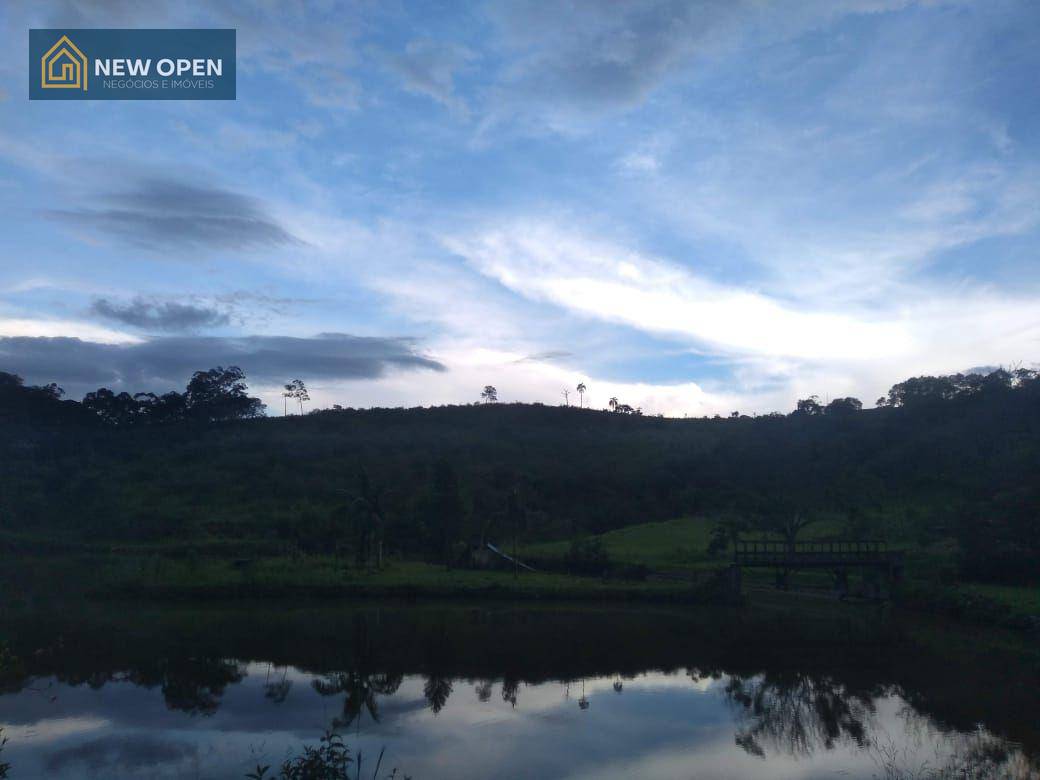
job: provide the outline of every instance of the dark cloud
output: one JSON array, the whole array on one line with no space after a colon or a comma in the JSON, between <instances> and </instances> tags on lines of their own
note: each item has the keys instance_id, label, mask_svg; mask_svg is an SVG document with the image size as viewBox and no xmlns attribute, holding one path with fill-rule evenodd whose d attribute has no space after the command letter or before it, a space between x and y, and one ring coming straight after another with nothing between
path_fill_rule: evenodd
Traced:
<instances>
[{"instance_id":1,"label":"dark cloud","mask_svg":"<svg viewBox=\"0 0 1040 780\"><path fill-rule=\"evenodd\" d=\"M113 234L138 245L154 248L201 246L222 249L251 249L303 243L269 215L258 200L242 194L217 188L191 185L170 179L150 178L141 181L130 190L95 197L107 207L86 209L54 210L47 213L52 217Z\"/></svg>"},{"instance_id":2,"label":"dark cloud","mask_svg":"<svg viewBox=\"0 0 1040 780\"><path fill-rule=\"evenodd\" d=\"M163 391L183 387L194 371L218 365L239 365L251 380L259 382L282 382L297 376L308 380L375 379L392 370L445 370L443 365L418 351L415 339L404 338L363 337L330 333L307 338L281 336L213 337L188 336L152 338L136 344L105 344L64 337L0 337L0 369L22 375L29 383L56 382L74 396L101 386L130 391Z\"/></svg>"},{"instance_id":3,"label":"dark cloud","mask_svg":"<svg viewBox=\"0 0 1040 780\"><path fill-rule=\"evenodd\" d=\"M219 309L170 301L162 302L147 300L139 297L128 303L115 302L105 298L100 298L94 301L91 308L92 312L98 316L144 330L170 332L188 332L207 327L214 327L228 324L230 320L229 314Z\"/></svg>"}]
</instances>

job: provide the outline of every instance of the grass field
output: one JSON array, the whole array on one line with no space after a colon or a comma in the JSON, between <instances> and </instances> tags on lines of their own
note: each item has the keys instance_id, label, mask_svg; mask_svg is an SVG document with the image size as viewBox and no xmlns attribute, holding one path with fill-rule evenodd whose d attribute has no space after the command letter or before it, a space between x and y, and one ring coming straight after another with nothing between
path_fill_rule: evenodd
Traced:
<instances>
[{"instance_id":1,"label":"grass field","mask_svg":"<svg viewBox=\"0 0 1040 780\"><path fill-rule=\"evenodd\" d=\"M684 517L666 521L628 526L596 536L611 559L624 564L642 564L652 569L681 569L696 570L714 568L728 564L731 553L727 551L716 557L709 556L707 551L715 518L697 517ZM522 546L520 555L534 560L559 559L566 554L570 546L568 540ZM823 538L839 533L838 526L822 522L808 527L801 538L808 540ZM756 538L765 538L765 534L756 534Z\"/></svg>"},{"instance_id":2,"label":"grass field","mask_svg":"<svg viewBox=\"0 0 1040 780\"><path fill-rule=\"evenodd\" d=\"M970 593L978 595L1004 605L1017 614L1032 615L1040 615L1040 587L1008 586L970 583L962 585L961 589Z\"/></svg>"},{"instance_id":3,"label":"grass field","mask_svg":"<svg viewBox=\"0 0 1040 780\"><path fill-rule=\"evenodd\" d=\"M597 536L612 562L629 566L643 565L652 571L688 572L699 582L609 579L543 572L525 572L516 580L509 571L460 570L416 561L393 560L383 570L358 570L341 557L288 555L269 544L224 541L188 546L169 544L122 546L80 545L63 550L37 544L31 537L0 536L0 552L6 546L10 564L5 574L22 571L20 587L0 572L0 580L13 603L19 596L46 591L50 583L73 582L84 592L190 599L261 596L335 597L372 596L622 600L699 601L706 595L697 590L710 580L709 572L729 565L729 550L713 558L706 553L715 520L699 516L629 526ZM979 617L1006 615L1029 619L1040 614L1040 588L951 582L949 575L956 570L956 546L934 541L926 547L907 540L893 545L906 551L907 604L923 610ZM549 568L568 553L569 540L522 545L520 558ZM797 573L791 587L826 592L834 588L830 572L808 571ZM743 573L748 592L762 593L773 588L774 571L751 568ZM809 527L801 538L823 539L843 536L840 524L823 522Z\"/></svg>"}]
</instances>

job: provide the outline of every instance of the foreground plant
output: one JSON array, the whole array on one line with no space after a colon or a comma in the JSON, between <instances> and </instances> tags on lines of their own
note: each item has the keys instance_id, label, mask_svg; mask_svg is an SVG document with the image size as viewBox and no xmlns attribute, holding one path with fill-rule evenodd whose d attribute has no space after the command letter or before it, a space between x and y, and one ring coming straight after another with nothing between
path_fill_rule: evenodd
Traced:
<instances>
[{"instance_id":1,"label":"foreground plant","mask_svg":"<svg viewBox=\"0 0 1040 780\"><path fill-rule=\"evenodd\" d=\"M0 762L0 778L7 778L10 768L10 764L6 763ZM0 754L2 754L4 746L6 745L7 741L6 737L3 736L3 730L0 728Z\"/></svg>"},{"instance_id":2,"label":"foreground plant","mask_svg":"<svg viewBox=\"0 0 1040 780\"><path fill-rule=\"evenodd\" d=\"M334 731L327 731L321 739L317 747L305 746L302 754L284 761L277 774L270 774L271 765L258 765L254 770L246 775L247 780L361 780L362 758L359 752L353 777L350 772L351 766L355 764L349 749L339 734ZM380 751L379 757L372 775L372 780L377 780L384 752ZM390 780L398 776L395 768L386 778ZM411 780L407 776L403 780Z\"/></svg>"}]
</instances>

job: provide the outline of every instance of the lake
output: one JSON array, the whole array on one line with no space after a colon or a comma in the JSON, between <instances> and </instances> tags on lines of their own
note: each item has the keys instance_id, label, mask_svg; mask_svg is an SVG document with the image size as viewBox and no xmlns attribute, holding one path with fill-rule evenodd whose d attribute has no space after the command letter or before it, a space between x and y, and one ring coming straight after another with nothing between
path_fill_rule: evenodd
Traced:
<instances>
[{"instance_id":1,"label":"lake","mask_svg":"<svg viewBox=\"0 0 1040 780\"><path fill-rule=\"evenodd\" d=\"M0 726L8 740L0 761L11 764L10 778L242 778L259 764L278 765L334 729L361 760L361 777L371 778L382 753L378 776L425 778L1036 778L1040 753L1040 661L1035 647L1022 640L897 614L872 606L777 606L747 610L707 610L632 606L376 603L300 606L272 602L193 606L84 603L5 616L0 631L18 661L0 689Z\"/></svg>"}]
</instances>

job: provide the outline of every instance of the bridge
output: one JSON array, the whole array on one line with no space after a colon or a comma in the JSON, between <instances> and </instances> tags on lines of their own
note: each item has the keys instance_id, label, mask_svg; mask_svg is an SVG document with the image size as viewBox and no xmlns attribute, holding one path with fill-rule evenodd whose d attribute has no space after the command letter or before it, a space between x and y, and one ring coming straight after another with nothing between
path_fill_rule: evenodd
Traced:
<instances>
[{"instance_id":1,"label":"bridge","mask_svg":"<svg viewBox=\"0 0 1040 780\"><path fill-rule=\"evenodd\" d=\"M880 598L883 593L882 587L900 579L904 562L902 552L889 550L885 542L873 540L845 540L792 542L760 539L735 541L731 574L733 585L739 591L741 578L740 572L744 568L770 568L776 570L777 586L786 590L790 571L813 569L830 571L833 575L838 592L843 595L848 594L848 574L850 569L859 569L876 575L869 580L873 596Z\"/></svg>"}]
</instances>

